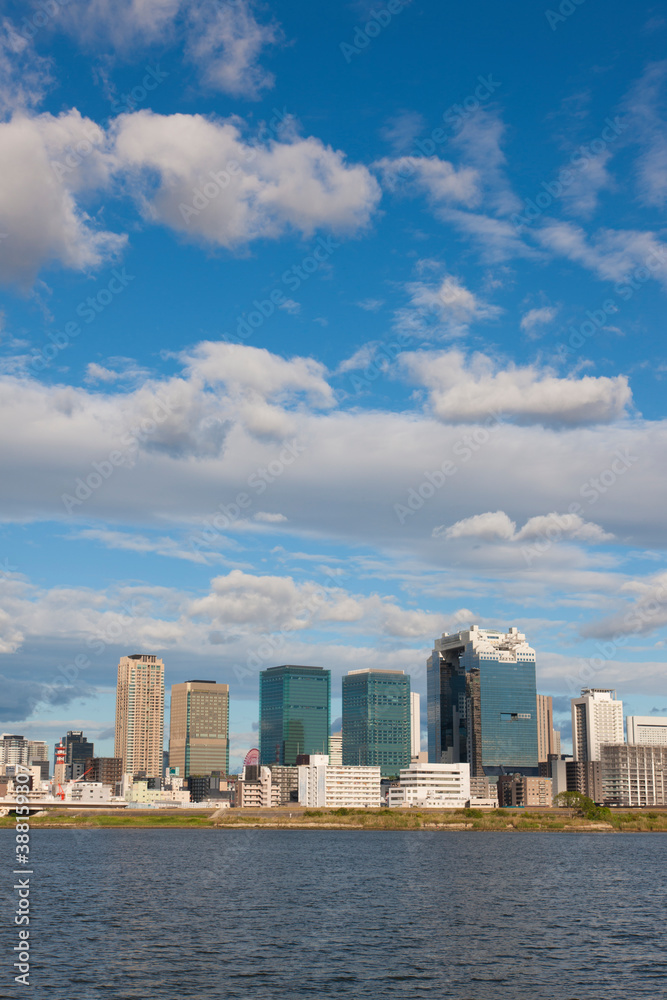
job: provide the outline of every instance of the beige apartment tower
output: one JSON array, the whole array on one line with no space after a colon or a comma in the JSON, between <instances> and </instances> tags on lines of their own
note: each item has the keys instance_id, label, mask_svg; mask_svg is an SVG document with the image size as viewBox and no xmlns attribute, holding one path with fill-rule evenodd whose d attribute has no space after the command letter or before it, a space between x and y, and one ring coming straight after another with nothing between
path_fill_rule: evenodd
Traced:
<instances>
[{"instance_id":1,"label":"beige apartment tower","mask_svg":"<svg viewBox=\"0 0 667 1000\"><path fill-rule=\"evenodd\" d=\"M147 777L161 778L163 762L164 722L164 663L154 655L133 654L121 658L118 667L114 756L122 760L122 773L136 774L143 771Z\"/></svg>"},{"instance_id":2,"label":"beige apartment tower","mask_svg":"<svg viewBox=\"0 0 667 1000\"><path fill-rule=\"evenodd\" d=\"M171 703L169 753L169 767L179 767L179 776L187 778L191 775L205 775L218 771L229 774L229 685L203 680L192 680L179 684L173 685L171 689Z\"/></svg>"}]
</instances>

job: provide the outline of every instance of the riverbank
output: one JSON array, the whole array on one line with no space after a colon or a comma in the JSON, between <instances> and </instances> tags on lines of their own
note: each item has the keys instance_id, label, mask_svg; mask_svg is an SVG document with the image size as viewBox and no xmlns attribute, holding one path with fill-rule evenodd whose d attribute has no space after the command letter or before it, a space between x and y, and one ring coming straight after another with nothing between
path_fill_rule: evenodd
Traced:
<instances>
[{"instance_id":1,"label":"riverbank","mask_svg":"<svg viewBox=\"0 0 667 1000\"><path fill-rule=\"evenodd\" d=\"M137 828L165 829L174 828L230 829L361 830L408 830L412 831L455 830L503 832L667 832L667 810L613 810L609 820L598 822L575 816L567 809L539 810L511 809L442 811L438 810L338 809L334 810L289 808L244 810L238 809L210 810L128 810L108 812L74 807L49 810L30 818L31 829L58 829ZM0 828L14 828L15 816L7 816L0 819Z\"/></svg>"}]
</instances>

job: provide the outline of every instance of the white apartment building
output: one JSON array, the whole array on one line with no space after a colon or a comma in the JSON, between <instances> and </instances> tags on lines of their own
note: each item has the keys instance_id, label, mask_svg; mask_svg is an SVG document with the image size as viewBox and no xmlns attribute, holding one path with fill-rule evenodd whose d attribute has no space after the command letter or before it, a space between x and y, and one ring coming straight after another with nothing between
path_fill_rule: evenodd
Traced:
<instances>
[{"instance_id":1,"label":"white apartment building","mask_svg":"<svg viewBox=\"0 0 667 1000\"><path fill-rule=\"evenodd\" d=\"M299 804L308 807L341 808L378 808L381 804L381 768L377 766L346 766L329 764L329 755L310 755L310 764L298 766L298 786Z\"/></svg>"},{"instance_id":2,"label":"white apartment building","mask_svg":"<svg viewBox=\"0 0 667 1000\"><path fill-rule=\"evenodd\" d=\"M627 743L647 746L654 745L667 745L667 717L641 716L628 716L626 719Z\"/></svg>"},{"instance_id":3,"label":"white apartment building","mask_svg":"<svg viewBox=\"0 0 667 1000\"><path fill-rule=\"evenodd\" d=\"M329 742L329 761L331 765L337 765L342 766L343 733L340 731L330 735Z\"/></svg>"},{"instance_id":4,"label":"white apartment building","mask_svg":"<svg viewBox=\"0 0 667 1000\"><path fill-rule=\"evenodd\" d=\"M420 694L416 692L411 692L410 697L411 736L411 758L418 758L421 750L421 733L420 710Z\"/></svg>"},{"instance_id":5,"label":"white apartment building","mask_svg":"<svg viewBox=\"0 0 667 1000\"><path fill-rule=\"evenodd\" d=\"M4 733L0 736L0 766L28 765L33 760L39 760L48 761L48 748L45 741L29 740L20 735Z\"/></svg>"},{"instance_id":6,"label":"white apartment building","mask_svg":"<svg viewBox=\"0 0 667 1000\"><path fill-rule=\"evenodd\" d=\"M466 763L447 764L427 763L413 763L409 768L400 770L399 786L390 786L388 804L390 808L408 807L456 809L465 807L471 798L470 783L470 766Z\"/></svg>"},{"instance_id":7,"label":"white apartment building","mask_svg":"<svg viewBox=\"0 0 667 1000\"><path fill-rule=\"evenodd\" d=\"M579 698L571 699L573 753L575 761L600 761L600 745L605 744L624 743L623 714L623 702L616 699L616 691L609 689L583 688Z\"/></svg>"},{"instance_id":8,"label":"white apartment building","mask_svg":"<svg viewBox=\"0 0 667 1000\"><path fill-rule=\"evenodd\" d=\"M266 808L277 807L280 803L281 788L279 784L272 781L272 773L270 767L250 765L244 766L241 777L237 785L236 806L242 808Z\"/></svg>"}]
</instances>

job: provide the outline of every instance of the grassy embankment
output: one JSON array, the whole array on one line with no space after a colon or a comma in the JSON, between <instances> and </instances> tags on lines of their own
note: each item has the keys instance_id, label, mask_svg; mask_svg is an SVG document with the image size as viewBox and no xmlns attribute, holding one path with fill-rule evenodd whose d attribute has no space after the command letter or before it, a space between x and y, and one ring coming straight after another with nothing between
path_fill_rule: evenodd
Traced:
<instances>
[{"instance_id":1,"label":"grassy embankment","mask_svg":"<svg viewBox=\"0 0 667 1000\"><path fill-rule=\"evenodd\" d=\"M667 810L613 810L607 821L594 821L576 816L568 809L540 810L427 810L347 809L327 810L321 809L225 810L214 814L210 811L144 811L102 812L90 810L57 808L30 818L31 828L153 828L283 829L456 830L510 832L534 831L667 832ZM0 828L12 828L16 822L13 816L0 818Z\"/></svg>"}]
</instances>

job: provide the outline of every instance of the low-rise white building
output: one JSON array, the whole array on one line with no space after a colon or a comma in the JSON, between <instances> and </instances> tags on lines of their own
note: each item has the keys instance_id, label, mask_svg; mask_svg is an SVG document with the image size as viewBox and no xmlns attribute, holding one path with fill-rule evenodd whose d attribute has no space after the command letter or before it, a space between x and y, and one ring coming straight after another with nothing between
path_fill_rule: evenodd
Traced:
<instances>
[{"instance_id":1,"label":"low-rise white building","mask_svg":"<svg viewBox=\"0 0 667 1000\"><path fill-rule=\"evenodd\" d=\"M377 808L382 805L381 794L381 768L377 766L348 766L329 764L329 755L310 755L310 764L298 766L298 795L299 804L308 807L341 808Z\"/></svg>"},{"instance_id":2,"label":"low-rise white building","mask_svg":"<svg viewBox=\"0 0 667 1000\"><path fill-rule=\"evenodd\" d=\"M465 808L471 797L470 790L470 766L466 763L447 764L427 763L413 763L409 768L401 770L399 784L389 788L388 804L390 808L410 807L429 808Z\"/></svg>"},{"instance_id":3,"label":"low-rise white building","mask_svg":"<svg viewBox=\"0 0 667 1000\"><path fill-rule=\"evenodd\" d=\"M112 791L111 787L100 782L96 782L74 781L76 782L67 782L63 787L65 797L62 801L66 804L78 804L82 805L89 804L105 804L110 803L112 796Z\"/></svg>"},{"instance_id":4,"label":"low-rise white building","mask_svg":"<svg viewBox=\"0 0 667 1000\"><path fill-rule=\"evenodd\" d=\"M272 781L271 769L265 766L251 765L245 765L237 785L236 806L240 808L269 808L278 806L280 802L280 785Z\"/></svg>"}]
</instances>

